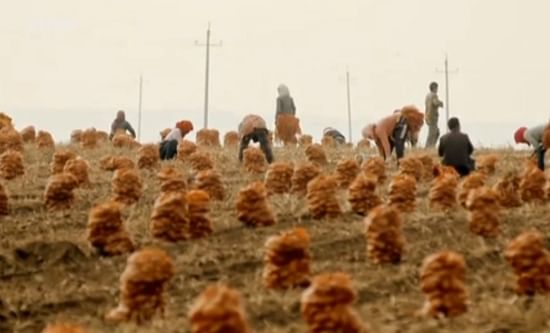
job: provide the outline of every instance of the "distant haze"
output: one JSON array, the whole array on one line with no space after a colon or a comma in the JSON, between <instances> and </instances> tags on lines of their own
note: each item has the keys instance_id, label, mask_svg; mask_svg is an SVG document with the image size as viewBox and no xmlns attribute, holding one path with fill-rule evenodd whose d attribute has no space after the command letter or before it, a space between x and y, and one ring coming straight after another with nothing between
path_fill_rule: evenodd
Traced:
<instances>
[{"instance_id":1,"label":"distant haze","mask_svg":"<svg viewBox=\"0 0 550 333\"><path fill-rule=\"evenodd\" d=\"M248 113L260 114L273 124L277 85L287 83L295 100L304 131L319 138L324 126L334 126L348 137L345 76L346 67L351 71L353 138L357 142L362 127L407 104L414 104L422 109L429 82L433 80L440 82L440 99L445 99L444 76L435 69L442 70L445 53L449 55L450 69L459 71L450 75L451 114L459 117L474 143L489 146L503 146L512 143L512 132L519 125L532 126L549 120L550 47L548 43L550 1L544 0L376 0L278 0L195 0L118 0L55 0L13 1L2 0L0 16L0 110L12 116L17 127L31 125L51 131L58 141L67 140L72 129L94 127L107 130L118 109L126 110L128 118L137 130L138 81L141 72L144 78L142 141L157 141L159 131L181 119L191 119L197 130L203 126L205 48L194 46L195 39L204 44L207 23L212 22L212 43L223 39L223 46L211 48L211 79L209 127L220 129L222 133L236 128L241 118ZM440 114L440 127L444 133L445 109Z\"/></svg>"}]
</instances>

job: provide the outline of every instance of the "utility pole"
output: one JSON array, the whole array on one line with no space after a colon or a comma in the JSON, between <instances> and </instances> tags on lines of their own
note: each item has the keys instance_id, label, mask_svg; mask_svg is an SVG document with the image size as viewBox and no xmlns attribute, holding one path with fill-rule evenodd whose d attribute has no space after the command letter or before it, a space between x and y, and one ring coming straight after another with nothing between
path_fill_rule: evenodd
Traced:
<instances>
[{"instance_id":1,"label":"utility pole","mask_svg":"<svg viewBox=\"0 0 550 333\"><path fill-rule=\"evenodd\" d=\"M140 73L139 88L139 93L138 112L138 141L140 141L141 135L141 130L142 110L142 99L143 83L143 79L141 74Z\"/></svg>"},{"instance_id":2,"label":"utility pole","mask_svg":"<svg viewBox=\"0 0 550 333\"><path fill-rule=\"evenodd\" d=\"M450 114L449 95L449 78L448 59L447 54L445 54L444 69L444 71L436 70L438 73L442 73L442 71L445 75L445 100L446 120L446 125L448 122ZM453 73L457 73L459 69L456 69L451 72Z\"/></svg>"},{"instance_id":3,"label":"utility pole","mask_svg":"<svg viewBox=\"0 0 550 333\"><path fill-rule=\"evenodd\" d=\"M350 89L350 78L349 71L350 70L346 69L346 75L347 95L347 99L348 119L348 128L349 142L351 143L353 142L352 137L352 127L351 112L351 108Z\"/></svg>"},{"instance_id":4,"label":"utility pole","mask_svg":"<svg viewBox=\"0 0 550 333\"><path fill-rule=\"evenodd\" d=\"M210 47L212 46L216 47L217 46L223 46L221 41L215 44L210 44L210 23L209 21L206 36L206 43L201 45L198 41L194 41L196 46L206 46L206 58L205 81L205 86L204 109L204 128L208 128L208 110L209 88L209 77Z\"/></svg>"}]
</instances>

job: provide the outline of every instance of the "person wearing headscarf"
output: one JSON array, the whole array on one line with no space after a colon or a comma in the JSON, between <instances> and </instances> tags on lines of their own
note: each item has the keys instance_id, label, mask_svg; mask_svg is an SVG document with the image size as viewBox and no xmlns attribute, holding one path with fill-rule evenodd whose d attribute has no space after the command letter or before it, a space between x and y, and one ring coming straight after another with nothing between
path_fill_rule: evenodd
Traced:
<instances>
[{"instance_id":1,"label":"person wearing headscarf","mask_svg":"<svg viewBox=\"0 0 550 333\"><path fill-rule=\"evenodd\" d=\"M277 122L278 116L283 114L295 116L296 112L296 109L293 98L290 95L289 89L286 85L282 84L278 88L278 96L276 102L276 112L275 121Z\"/></svg>"},{"instance_id":2,"label":"person wearing headscarf","mask_svg":"<svg viewBox=\"0 0 550 333\"><path fill-rule=\"evenodd\" d=\"M167 134L161 142L159 150L161 160L167 160L172 159L176 157L177 153L178 146L186 135L193 130L193 124L187 120L183 120L176 123L175 127Z\"/></svg>"},{"instance_id":3,"label":"person wearing headscarf","mask_svg":"<svg viewBox=\"0 0 550 333\"><path fill-rule=\"evenodd\" d=\"M117 113L115 120L112 122L110 135L109 136L110 141L114 136L116 132L121 130L125 132L128 131L134 139L136 136L136 134L133 128L129 122L125 119L125 112L121 110L120 109Z\"/></svg>"},{"instance_id":4,"label":"person wearing headscarf","mask_svg":"<svg viewBox=\"0 0 550 333\"><path fill-rule=\"evenodd\" d=\"M515 143L518 144L522 143L527 145L533 147L534 151L533 152L536 156L538 161L538 165L539 169L544 171L545 165L544 161L545 157L546 149L543 144L543 135L545 130L547 126L546 124L542 124L529 128L525 127L521 127L515 131L514 136Z\"/></svg>"},{"instance_id":5,"label":"person wearing headscarf","mask_svg":"<svg viewBox=\"0 0 550 333\"><path fill-rule=\"evenodd\" d=\"M245 116L239 125L238 129L240 141L239 153L238 158L241 163L243 159L243 152L248 146L251 140L256 143L259 143L268 163L272 163L274 158L268 136L269 136L269 131L267 128L265 120L261 117L250 113L249 115Z\"/></svg>"},{"instance_id":6,"label":"person wearing headscarf","mask_svg":"<svg viewBox=\"0 0 550 333\"><path fill-rule=\"evenodd\" d=\"M337 130L331 127L326 127L323 131L323 137L328 136L332 137L336 143L340 144L344 144L346 143L346 139L344 135Z\"/></svg>"},{"instance_id":7,"label":"person wearing headscarf","mask_svg":"<svg viewBox=\"0 0 550 333\"><path fill-rule=\"evenodd\" d=\"M296 107L293 99L290 95L289 89L286 85L282 84L277 88L278 92L278 96L276 102L275 127L276 139L282 141L285 145L297 143L297 135L301 133L299 122L299 120L296 116Z\"/></svg>"},{"instance_id":8,"label":"person wearing headscarf","mask_svg":"<svg viewBox=\"0 0 550 333\"><path fill-rule=\"evenodd\" d=\"M367 125L362 132L363 137L375 141L380 154L385 160L388 159L395 148L397 158L398 162L404 155L406 141L410 139L412 147L416 145L418 138L418 134L423 121L423 114L418 111L414 106L408 106L395 110L392 114L383 118L376 123ZM409 122L415 126L411 129ZM411 119L408 122L407 118Z\"/></svg>"}]
</instances>

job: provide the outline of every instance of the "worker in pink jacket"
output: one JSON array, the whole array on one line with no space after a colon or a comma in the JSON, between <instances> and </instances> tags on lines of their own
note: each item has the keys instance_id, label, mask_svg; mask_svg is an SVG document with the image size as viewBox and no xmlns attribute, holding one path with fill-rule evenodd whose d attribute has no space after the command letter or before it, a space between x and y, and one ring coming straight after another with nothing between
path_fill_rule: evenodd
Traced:
<instances>
[{"instance_id":1,"label":"worker in pink jacket","mask_svg":"<svg viewBox=\"0 0 550 333\"><path fill-rule=\"evenodd\" d=\"M373 140L376 144L381 155L385 160L389 158L394 148L396 149L397 160L401 159L404 155L405 143L409 139L414 147L418 139L418 134L422 125L423 119L423 114L418 111L414 106L407 106L396 111L392 114L379 120L376 124L369 124L362 130L362 134L365 139Z\"/></svg>"},{"instance_id":2,"label":"worker in pink jacket","mask_svg":"<svg viewBox=\"0 0 550 333\"><path fill-rule=\"evenodd\" d=\"M239 161L242 161L244 151L248 146L251 140L260 143L260 147L264 154L268 163L272 163L273 159L273 155L268 136L270 131L267 128L265 120L261 117L257 115L250 114L243 119L239 125L238 130L240 139L239 156Z\"/></svg>"}]
</instances>

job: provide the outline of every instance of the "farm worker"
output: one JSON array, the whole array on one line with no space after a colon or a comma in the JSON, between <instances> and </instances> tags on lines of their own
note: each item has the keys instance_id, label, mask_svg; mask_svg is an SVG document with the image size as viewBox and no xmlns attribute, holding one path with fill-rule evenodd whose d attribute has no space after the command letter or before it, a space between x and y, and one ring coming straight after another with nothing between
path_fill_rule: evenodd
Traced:
<instances>
[{"instance_id":1,"label":"farm worker","mask_svg":"<svg viewBox=\"0 0 550 333\"><path fill-rule=\"evenodd\" d=\"M408 139L414 147L417 141L419 132L423 122L423 114L419 112L417 108L413 106L406 106L401 109L397 109L390 115L383 118L376 123L367 125L362 132L363 137L375 141L380 154L385 160L389 158L394 148L395 148L398 162L404 155L405 143Z\"/></svg>"},{"instance_id":2,"label":"farm worker","mask_svg":"<svg viewBox=\"0 0 550 333\"><path fill-rule=\"evenodd\" d=\"M439 99L437 94L438 90L438 84L435 82L431 82L429 86L429 92L426 97L425 102L425 109L426 125L428 125L428 135L426 143L426 148L434 148L439 137L440 133L438 126L439 114L438 108L443 107L443 103Z\"/></svg>"},{"instance_id":3,"label":"farm worker","mask_svg":"<svg viewBox=\"0 0 550 333\"><path fill-rule=\"evenodd\" d=\"M442 136L440 139L438 150L438 154L443 158L442 164L453 167L461 176L465 176L475 169L475 161L471 158L474 148L467 134L462 133L460 129L460 121L454 117L448 120L448 127L450 132Z\"/></svg>"},{"instance_id":4,"label":"farm worker","mask_svg":"<svg viewBox=\"0 0 550 333\"><path fill-rule=\"evenodd\" d=\"M167 134L161 142L159 150L161 159L166 160L173 159L177 155L177 151L179 143L181 143L183 139L187 134L193 130L193 124L187 120L183 120L176 123L175 127Z\"/></svg>"},{"instance_id":5,"label":"farm worker","mask_svg":"<svg viewBox=\"0 0 550 333\"><path fill-rule=\"evenodd\" d=\"M296 113L296 107L293 99L290 95L288 87L282 84L277 87L278 95L276 102L275 127L276 129L276 138L284 143L285 145L298 143L297 142L296 134L301 134L301 130L299 124L299 120L295 117Z\"/></svg>"},{"instance_id":6,"label":"farm worker","mask_svg":"<svg viewBox=\"0 0 550 333\"><path fill-rule=\"evenodd\" d=\"M268 163L273 163L273 155L268 136L270 131L267 128L265 120L261 117L250 113L249 115L245 116L239 125L238 129L240 141L239 153L238 158L242 162L244 150L247 148L251 139L254 143L260 142L260 147L264 154Z\"/></svg>"},{"instance_id":7,"label":"farm worker","mask_svg":"<svg viewBox=\"0 0 550 333\"><path fill-rule=\"evenodd\" d=\"M514 139L516 144L523 143L533 147L534 149L534 153L537 157L539 169L544 170L544 161L546 149L543 144L543 134L545 129L547 125L543 124L529 128L525 127L521 127L515 131L514 135Z\"/></svg>"},{"instance_id":8,"label":"farm worker","mask_svg":"<svg viewBox=\"0 0 550 333\"><path fill-rule=\"evenodd\" d=\"M125 112L121 110L120 109L117 113L115 120L113 121L111 127L111 131L109 137L110 141L112 139L117 131L120 130L124 131L124 134L126 131L130 132L130 133L133 138L137 137L134 130L130 123L125 119Z\"/></svg>"},{"instance_id":9,"label":"farm worker","mask_svg":"<svg viewBox=\"0 0 550 333\"><path fill-rule=\"evenodd\" d=\"M341 144L345 144L346 140L345 136L337 130L331 127L326 127L323 131L323 137L325 136L329 136L333 138L336 143Z\"/></svg>"}]
</instances>

